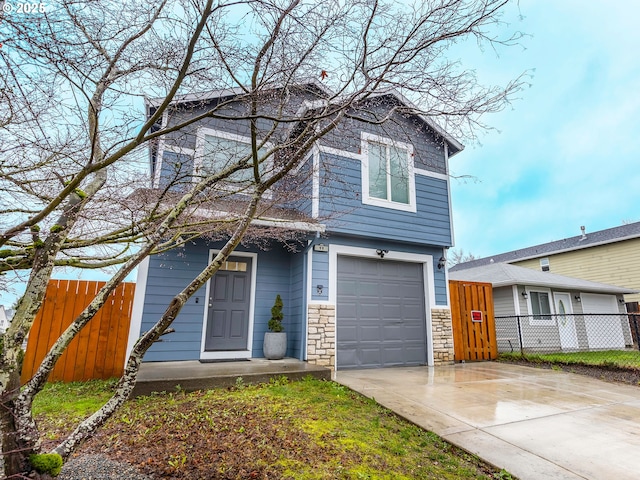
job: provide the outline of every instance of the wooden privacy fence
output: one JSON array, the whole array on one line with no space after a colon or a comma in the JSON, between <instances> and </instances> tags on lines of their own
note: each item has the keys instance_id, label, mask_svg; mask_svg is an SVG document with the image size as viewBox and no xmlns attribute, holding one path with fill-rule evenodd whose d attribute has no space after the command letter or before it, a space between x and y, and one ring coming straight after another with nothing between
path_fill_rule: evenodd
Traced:
<instances>
[{"instance_id":1,"label":"wooden privacy fence","mask_svg":"<svg viewBox=\"0 0 640 480\"><path fill-rule=\"evenodd\" d=\"M121 376L123 372L135 286L135 283L123 283L110 295L105 304L75 338L58 361L48 381L82 381L92 379L104 379ZM62 333L95 297L105 282L65 280L49 280L44 302L34 321L27 344L21 378L23 383L29 380L37 370L45 355Z\"/></svg>"},{"instance_id":2,"label":"wooden privacy fence","mask_svg":"<svg viewBox=\"0 0 640 480\"><path fill-rule=\"evenodd\" d=\"M456 361L469 361L492 360L497 357L497 344L493 306L492 287L490 283L455 281L451 280L449 283L454 344L454 357Z\"/></svg>"}]
</instances>

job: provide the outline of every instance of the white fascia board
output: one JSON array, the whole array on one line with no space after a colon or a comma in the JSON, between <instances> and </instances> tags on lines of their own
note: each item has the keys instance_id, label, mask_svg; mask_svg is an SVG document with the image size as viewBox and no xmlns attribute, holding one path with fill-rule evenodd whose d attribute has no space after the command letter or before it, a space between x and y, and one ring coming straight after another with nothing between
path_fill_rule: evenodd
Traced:
<instances>
[{"instance_id":1,"label":"white fascia board","mask_svg":"<svg viewBox=\"0 0 640 480\"><path fill-rule=\"evenodd\" d=\"M315 224L307 222L292 221L264 218L259 218L252 221L252 224L260 226L266 226L312 232L324 233L326 230L326 225L322 224Z\"/></svg>"},{"instance_id":2,"label":"white fascia board","mask_svg":"<svg viewBox=\"0 0 640 480\"><path fill-rule=\"evenodd\" d=\"M236 87L232 88L226 88L181 95L176 95L169 105L198 101L203 101L230 96L236 96L248 93L246 89L242 87ZM328 96L332 96L333 92L317 80L312 78L309 78L295 82L294 87L308 85L313 85ZM166 97L153 97L144 99L147 107L156 107L160 106ZM275 83L273 85L264 87L266 90L284 88L285 84Z\"/></svg>"}]
</instances>

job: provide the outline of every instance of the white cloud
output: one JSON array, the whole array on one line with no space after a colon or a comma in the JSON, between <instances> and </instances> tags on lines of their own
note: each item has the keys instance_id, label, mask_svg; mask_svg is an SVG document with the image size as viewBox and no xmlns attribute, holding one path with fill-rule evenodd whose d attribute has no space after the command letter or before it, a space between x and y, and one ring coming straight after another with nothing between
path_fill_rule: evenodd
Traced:
<instances>
[{"instance_id":1,"label":"white cloud","mask_svg":"<svg viewBox=\"0 0 640 480\"><path fill-rule=\"evenodd\" d=\"M623 219L640 220L640 115L640 66L633 58L640 43L640 31L635 24L640 12L640 2L572 1L520 0L519 7L525 18L517 27L533 35L526 43L527 50L503 55L498 62L491 62L485 67L514 75L527 68L535 68L532 87L523 91L513 110L508 110L486 119L502 132L490 132L481 139L481 147L471 147L452 159L452 172L479 176L481 183L461 183L452 181L452 196L457 246L478 255L497 253L579 234L579 225L585 225L591 231L619 225Z\"/></svg>"}]
</instances>

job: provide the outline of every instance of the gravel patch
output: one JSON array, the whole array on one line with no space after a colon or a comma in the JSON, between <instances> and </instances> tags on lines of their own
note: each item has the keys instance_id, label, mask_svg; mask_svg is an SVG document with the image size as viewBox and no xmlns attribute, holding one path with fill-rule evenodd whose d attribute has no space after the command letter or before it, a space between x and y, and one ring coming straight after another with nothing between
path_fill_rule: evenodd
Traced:
<instances>
[{"instance_id":1,"label":"gravel patch","mask_svg":"<svg viewBox=\"0 0 640 480\"><path fill-rule=\"evenodd\" d=\"M151 480L151 477L142 474L129 464L112 460L104 455L83 455L69 461L64 464L60 474L57 478L59 480L119 480L123 479L132 480Z\"/></svg>"}]
</instances>

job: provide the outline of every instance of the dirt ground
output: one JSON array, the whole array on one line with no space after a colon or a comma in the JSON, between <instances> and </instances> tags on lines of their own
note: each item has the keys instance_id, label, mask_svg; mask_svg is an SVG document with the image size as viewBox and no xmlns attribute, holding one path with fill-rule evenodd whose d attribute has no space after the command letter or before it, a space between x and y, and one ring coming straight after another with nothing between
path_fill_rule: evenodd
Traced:
<instances>
[{"instance_id":1,"label":"dirt ground","mask_svg":"<svg viewBox=\"0 0 640 480\"><path fill-rule=\"evenodd\" d=\"M567 372L590 376L608 382L623 383L636 386L640 386L640 370L634 369L628 369L616 367L600 366L572 365L561 365L549 363L535 363L522 360L499 360L502 361L532 367L550 369L560 369Z\"/></svg>"}]
</instances>

